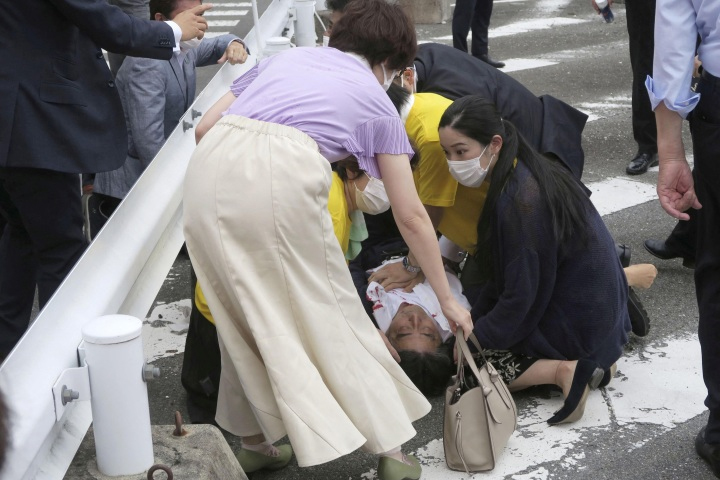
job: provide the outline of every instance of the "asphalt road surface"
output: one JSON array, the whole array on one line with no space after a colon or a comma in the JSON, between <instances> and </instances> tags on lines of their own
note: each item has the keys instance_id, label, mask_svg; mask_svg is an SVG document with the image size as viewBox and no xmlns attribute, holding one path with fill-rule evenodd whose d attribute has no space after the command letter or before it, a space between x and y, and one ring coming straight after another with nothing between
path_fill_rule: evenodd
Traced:
<instances>
[{"instance_id":1,"label":"asphalt road surface","mask_svg":"<svg viewBox=\"0 0 720 480\"><path fill-rule=\"evenodd\" d=\"M608 388L591 393L583 420L569 426L549 427L545 421L563 403L560 393L549 388L536 388L516 395L520 423L494 471L471 476L446 469L442 451L442 399L433 399L433 412L416 423L418 434L405 448L419 457L424 467L423 479L506 479L529 480L560 479L710 479L715 477L694 451L693 440L706 418L697 333L697 314L692 271L683 267L680 260L660 261L649 255L641 246L646 238L665 239L675 222L661 210L655 196L657 168L635 178L625 175L625 168L636 151L631 124L631 76L624 4L614 5L615 23L607 24L594 12L588 0L495 0L490 33L490 56L508 63L504 70L538 95L551 94L591 115L584 134L586 161L583 180L594 192L592 197L616 241L632 246L632 263L649 262L658 266L659 274L652 288L639 294L651 317L651 331L646 338L632 338L618 364L620 371ZM171 424L175 409L185 412L184 393L179 380L190 295L188 259L180 256L147 318L145 341L147 356L163 369L162 379L150 384L152 423ZM253 474L252 479L374 479L377 460L373 455L357 452L333 462L310 468L299 468L294 461L279 472ZM251 25L249 3L217 1L209 18L212 32L232 32L244 36ZM451 44L450 25L417 25L419 40ZM213 68L200 69L199 90L212 75ZM227 434L231 447L239 448L239 440ZM686 145L692 145L686 131Z\"/></svg>"}]
</instances>

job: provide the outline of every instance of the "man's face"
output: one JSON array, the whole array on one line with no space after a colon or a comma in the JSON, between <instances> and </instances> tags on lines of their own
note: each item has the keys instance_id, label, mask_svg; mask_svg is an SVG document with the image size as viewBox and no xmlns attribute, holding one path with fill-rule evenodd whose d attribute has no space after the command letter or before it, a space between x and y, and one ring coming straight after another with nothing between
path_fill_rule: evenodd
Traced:
<instances>
[{"instance_id":1,"label":"man's face","mask_svg":"<svg viewBox=\"0 0 720 480\"><path fill-rule=\"evenodd\" d=\"M388 338L393 346L398 350L412 350L420 352L434 352L442 343L442 339L436 322L419 306L403 303L398 310L389 327L386 333Z\"/></svg>"},{"instance_id":2,"label":"man's face","mask_svg":"<svg viewBox=\"0 0 720 480\"><path fill-rule=\"evenodd\" d=\"M325 33L326 36L331 36L332 32L333 25L338 22L343 15L343 13L339 11L333 10L330 15L330 20L326 30Z\"/></svg>"}]
</instances>

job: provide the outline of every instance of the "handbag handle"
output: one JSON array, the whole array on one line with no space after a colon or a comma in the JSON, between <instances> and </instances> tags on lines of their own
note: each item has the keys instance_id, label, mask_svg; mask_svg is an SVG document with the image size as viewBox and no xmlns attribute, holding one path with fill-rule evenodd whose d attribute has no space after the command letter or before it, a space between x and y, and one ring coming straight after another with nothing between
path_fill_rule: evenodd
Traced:
<instances>
[{"instance_id":1,"label":"handbag handle","mask_svg":"<svg viewBox=\"0 0 720 480\"><path fill-rule=\"evenodd\" d=\"M463 374L464 370L463 358L467 358L468 364L483 390L483 394L487 397L493 390L484 385L474 358L473 358L463 334L456 336L456 345L458 345L458 363L457 376L458 380L462 382L464 378ZM484 354L481 346L474 333L468 337L478 350L485 363L485 368L492 379L500 376L488 361ZM511 408L511 399L506 398L502 393L502 389L497 389L499 395L505 404L507 408Z\"/></svg>"}]
</instances>

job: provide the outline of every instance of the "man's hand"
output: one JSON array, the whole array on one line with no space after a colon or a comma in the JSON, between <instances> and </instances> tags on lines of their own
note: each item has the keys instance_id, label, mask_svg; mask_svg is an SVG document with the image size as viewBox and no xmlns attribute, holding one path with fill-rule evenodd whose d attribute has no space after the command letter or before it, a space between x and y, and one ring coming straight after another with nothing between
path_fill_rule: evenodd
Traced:
<instances>
[{"instance_id":1,"label":"man's hand","mask_svg":"<svg viewBox=\"0 0 720 480\"><path fill-rule=\"evenodd\" d=\"M237 41L232 41L228 46L223 55L216 63L221 64L227 61L232 65L244 63L248 57L247 52L243 44Z\"/></svg>"},{"instance_id":2,"label":"man's hand","mask_svg":"<svg viewBox=\"0 0 720 480\"><path fill-rule=\"evenodd\" d=\"M658 178L657 191L661 205L668 214L680 220L689 220L689 215L684 212L690 208L700 209L701 205L696 196L694 189L694 184L692 174L687 162L684 158L681 160L671 160L661 161Z\"/></svg>"},{"instance_id":3,"label":"man's hand","mask_svg":"<svg viewBox=\"0 0 720 480\"><path fill-rule=\"evenodd\" d=\"M397 288L402 288L411 291L414 286L424 281L424 275L421 273L411 273L406 270L400 261L393 263L389 263L371 274L369 278L369 282L377 282L387 291Z\"/></svg>"},{"instance_id":4,"label":"man's hand","mask_svg":"<svg viewBox=\"0 0 720 480\"><path fill-rule=\"evenodd\" d=\"M193 38L201 39L208 27L207 20L201 15L206 11L212 8L213 4L205 4L180 12L174 17L172 21L175 22L182 31L181 40L189 40Z\"/></svg>"}]
</instances>

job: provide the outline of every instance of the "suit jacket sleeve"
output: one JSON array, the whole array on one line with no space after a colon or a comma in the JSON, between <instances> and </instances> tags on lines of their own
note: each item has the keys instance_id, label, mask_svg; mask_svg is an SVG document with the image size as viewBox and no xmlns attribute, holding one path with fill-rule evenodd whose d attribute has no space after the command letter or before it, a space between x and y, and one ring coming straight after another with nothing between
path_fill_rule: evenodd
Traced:
<instances>
[{"instance_id":1,"label":"suit jacket sleeve","mask_svg":"<svg viewBox=\"0 0 720 480\"><path fill-rule=\"evenodd\" d=\"M145 57L161 59L169 59L175 46L175 40L172 28L164 22L138 19L125 13L117 7L109 5L105 0L49 0L61 13L67 19L100 47L114 53L120 53L132 56Z\"/></svg>"},{"instance_id":2,"label":"suit jacket sleeve","mask_svg":"<svg viewBox=\"0 0 720 480\"><path fill-rule=\"evenodd\" d=\"M130 74L126 76L128 84L124 91L124 107L130 133L136 153L144 168L148 166L165 142L165 119L166 85L165 62L160 62L155 60L135 58L126 60L132 63L125 68L132 66Z\"/></svg>"},{"instance_id":3,"label":"suit jacket sleeve","mask_svg":"<svg viewBox=\"0 0 720 480\"><path fill-rule=\"evenodd\" d=\"M239 37L229 34L225 34L211 39L205 38L200 44L197 49L197 53L196 66L207 66L215 64L222 57L230 43L236 40L245 45Z\"/></svg>"}]
</instances>

